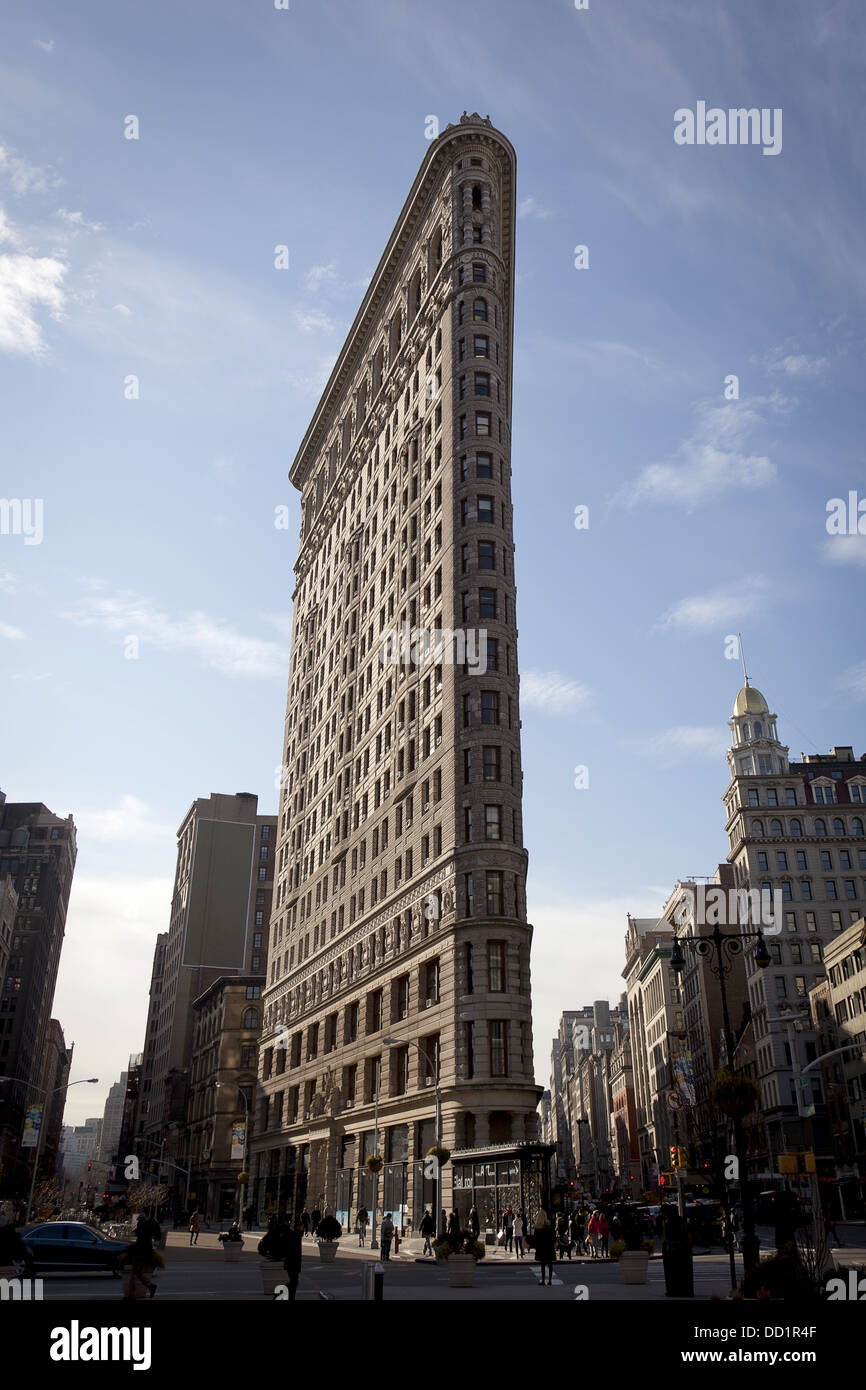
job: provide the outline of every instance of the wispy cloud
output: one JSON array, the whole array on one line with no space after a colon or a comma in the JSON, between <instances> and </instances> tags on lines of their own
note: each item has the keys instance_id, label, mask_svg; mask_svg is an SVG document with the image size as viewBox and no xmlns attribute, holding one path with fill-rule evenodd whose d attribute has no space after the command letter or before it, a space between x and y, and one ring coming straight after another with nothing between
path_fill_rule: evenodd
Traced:
<instances>
[{"instance_id":1,"label":"wispy cloud","mask_svg":"<svg viewBox=\"0 0 866 1390\"><path fill-rule=\"evenodd\" d=\"M768 373L779 374L792 378L804 380L809 379L816 379L825 373L830 364L829 358L800 352L791 352L782 347L776 347L762 356L753 356L750 360L754 363L763 367Z\"/></svg>"},{"instance_id":2,"label":"wispy cloud","mask_svg":"<svg viewBox=\"0 0 866 1390\"><path fill-rule=\"evenodd\" d=\"M22 630L6 623L0 622L0 638L13 641L22 640L25 634Z\"/></svg>"},{"instance_id":3,"label":"wispy cloud","mask_svg":"<svg viewBox=\"0 0 866 1390\"><path fill-rule=\"evenodd\" d=\"M764 575L756 574L743 581L700 594L684 597L671 606L654 626L653 631L676 630L697 631L723 627L729 628L758 611L766 611L770 584Z\"/></svg>"},{"instance_id":4,"label":"wispy cloud","mask_svg":"<svg viewBox=\"0 0 866 1390\"><path fill-rule=\"evenodd\" d=\"M722 759L729 742L728 734L722 725L706 726L675 726L659 732L641 741L635 740L629 741L634 751L663 766L671 766L687 758Z\"/></svg>"},{"instance_id":5,"label":"wispy cloud","mask_svg":"<svg viewBox=\"0 0 866 1390\"><path fill-rule=\"evenodd\" d=\"M549 220L553 215L553 211L541 204L534 196L530 195L518 203L517 214L518 218L533 218L539 220Z\"/></svg>"},{"instance_id":6,"label":"wispy cloud","mask_svg":"<svg viewBox=\"0 0 866 1390\"><path fill-rule=\"evenodd\" d=\"M55 46L55 39L45 40L36 38L32 40L32 44L41 50L46 53L53 53Z\"/></svg>"},{"instance_id":7,"label":"wispy cloud","mask_svg":"<svg viewBox=\"0 0 866 1390\"><path fill-rule=\"evenodd\" d=\"M63 181L51 170L45 170L14 153L10 147L0 143L0 178L5 178L14 193L18 196L33 192L41 192L58 185Z\"/></svg>"},{"instance_id":8,"label":"wispy cloud","mask_svg":"<svg viewBox=\"0 0 866 1390\"><path fill-rule=\"evenodd\" d=\"M697 419L695 431L680 446L672 461L647 466L618 495L630 506L645 501L672 502L690 510L727 492L737 490L754 491L771 485L777 478L777 467L766 455L746 453L748 438L764 424L763 408L780 412L791 403L777 393L771 397L717 404L703 403L697 407Z\"/></svg>"},{"instance_id":9,"label":"wispy cloud","mask_svg":"<svg viewBox=\"0 0 866 1390\"><path fill-rule=\"evenodd\" d=\"M86 219L81 211L71 211L65 208L60 208L56 215L69 226L76 229L98 232L105 230L105 224L100 223Z\"/></svg>"},{"instance_id":10,"label":"wispy cloud","mask_svg":"<svg viewBox=\"0 0 866 1390\"><path fill-rule=\"evenodd\" d=\"M296 320L302 332L307 333L318 332L333 333L336 328L336 322L326 314L318 310L306 311L299 311L295 314Z\"/></svg>"},{"instance_id":11,"label":"wispy cloud","mask_svg":"<svg viewBox=\"0 0 866 1390\"><path fill-rule=\"evenodd\" d=\"M121 797L118 805L101 810L91 811L76 810L75 821L81 835L104 841L131 841L168 839L171 843L175 835L175 829L170 825L155 821L147 804L132 794L126 794Z\"/></svg>"},{"instance_id":12,"label":"wispy cloud","mask_svg":"<svg viewBox=\"0 0 866 1390\"><path fill-rule=\"evenodd\" d=\"M573 714L585 706L591 696L587 687L554 671L546 672L530 670L522 673L520 680L520 693L522 706L533 708L546 715L559 716Z\"/></svg>"},{"instance_id":13,"label":"wispy cloud","mask_svg":"<svg viewBox=\"0 0 866 1390\"><path fill-rule=\"evenodd\" d=\"M13 593L16 591L18 584L17 576L11 571L3 569L0 573L0 592L9 593Z\"/></svg>"},{"instance_id":14,"label":"wispy cloud","mask_svg":"<svg viewBox=\"0 0 866 1390\"><path fill-rule=\"evenodd\" d=\"M841 688L854 698L860 700L866 700L866 660L856 665L847 669L838 680Z\"/></svg>"},{"instance_id":15,"label":"wispy cloud","mask_svg":"<svg viewBox=\"0 0 866 1390\"><path fill-rule=\"evenodd\" d=\"M205 666L229 677L252 678L285 677L288 667L288 655L284 648L275 643L242 634L205 613L197 611L175 616L161 611L148 599L127 592L110 597L97 594L81 600L60 615L79 626L99 627L107 633L138 637L142 659L146 659L148 647L164 652L191 656Z\"/></svg>"},{"instance_id":16,"label":"wispy cloud","mask_svg":"<svg viewBox=\"0 0 866 1390\"><path fill-rule=\"evenodd\" d=\"M55 257L42 257L23 251L0 254L0 351L34 357L44 355L46 348L39 312L46 309L56 318L62 312L65 300L62 284L67 268L63 261ZM0 238L14 245L19 242L14 229L0 214Z\"/></svg>"},{"instance_id":17,"label":"wispy cloud","mask_svg":"<svg viewBox=\"0 0 866 1390\"><path fill-rule=\"evenodd\" d=\"M832 564L852 564L866 567L866 535L835 535L827 538L820 549L825 561Z\"/></svg>"},{"instance_id":18,"label":"wispy cloud","mask_svg":"<svg viewBox=\"0 0 866 1390\"><path fill-rule=\"evenodd\" d=\"M307 287L311 292L317 292L323 285L336 283L337 277L337 264L333 262L326 265L313 266L305 273L304 280Z\"/></svg>"}]
</instances>

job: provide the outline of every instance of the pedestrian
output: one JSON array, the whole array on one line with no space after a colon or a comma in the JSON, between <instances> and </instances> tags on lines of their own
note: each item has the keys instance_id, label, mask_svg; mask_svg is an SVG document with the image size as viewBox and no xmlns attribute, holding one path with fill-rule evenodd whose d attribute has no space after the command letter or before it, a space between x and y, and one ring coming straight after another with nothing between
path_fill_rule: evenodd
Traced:
<instances>
[{"instance_id":1,"label":"pedestrian","mask_svg":"<svg viewBox=\"0 0 866 1390\"><path fill-rule=\"evenodd\" d=\"M559 1255L561 1259L566 1254L568 1259L571 1260L571 1239L568 1218L564 1212L558 1216L556 1226L556 1232Z\"/></svg>"},{"instance_id":2,"label":"pedestrian","mask_svg":"<svg viewBox=\"0 0 866 1390\"><path fill-rule=\"evenodd\" d=\"M575 1250L576 1254L585 1254L584 1239L585 1224L582 1210L576 1209L571 1214L569 1220L569 1234L572 1245Z\"/></svg>"},{"instance_id":3,"label":"pedestrian","mask_svg":"<svg viewBox=\"0 0 866 1390\"><path fill-rule=\"evenodd\" d=\"M434 1254L431 1239L435 1231L435 1225L433 1217L429 1209L426 1209L419 1225L419 1232L424 1238L424 1246L422 1254L425 1256Z\"/></svg>"},{"instance_id":4,"label":"pedestrian","mask_svg":"<svg viewBox=\"0 0 866 1390\"><path fill-rule=\"evenodd\" d=\"M600 1213L596 1208L590 1216L587 1227L588 1241L590 1248L591 1257L594 1259L598 1258L600 1239Z\"/></svg>"},{"instance_id":5,"label":"pedestrian","mask_svg":"<svg viewBox=\"0 0 866 1390\"><path fill-rule=\"evenodd\" d=\"M505 1211L503 1219L504 1241L505 1250L509 1253L512 1249L513 1243L515 1214L509 1205Z\"/></svg>"},{"instance_id":6,"label":"pedestrian","mask_svg":"<svg viewBox=\"0 0 866 1390\"><path fill-rule=\"evenodd\" d=\"M200 1230L200 1221L197 1211L193 1211L189 1224L190 1240L190 1246L197 1244Z\"/></svg>"},{"instance_id":7,"label":"pedestrian","mask_svg":"<svg viewBox=\"0 0 866 1390\"><path fill-rule=\"evenodd\" d=\"M300 1217L303 1229L303 1235L308 1236L310 1229L310 1216L305 1206Z\"/></svg>"},{"instance_id":8,"label":"pedestrian","mask_svg":"<svg viewBox=\"0 0 866 1390\"><path fill-rule=\"evenodd\" d=\"M291 1234L291 1229L283 1217L272 1216L269 1221L267 1230L258 1245L258 1252L267 1258L276 1261L282 1260L285 1254L288 1239Z\"/></svg>"},{"instance_id":9,"label":"pedestrian","mask_svg":"<svg viewBox=\"0 0 866 1390\"><path fill-rule=\"evenodd\" d=\"M128 1267L124 1279L123 1300L142 1299L155 1296L157 1289L153 1276L154 1269L162 1264L161 1258L154 1250L149 1234L141 1220L138 1225L135 1242L122 1257L121 1264Z\"/></svg>"},{"instance_id":10,"label":"pedestrian","mask_svg":"<svg viewBox=\"0 0 866 1390\"><path fill-rule=\"evenodd\" d=\"M524 1242L525 1214L522 1210L514 1216L513 1225L513 1231L514 1247L516 1258L522 1259L524 1255Z\"/></svg>"},{"instance_id":11,"label":"pedestrian","mask_svg":"<svg viewBox=\"0 0 866 1390\"><path fill-rule=\"evenodd\" d=\"M311 1217L311 1225L312 1235L315 1236L322 1216L320 1209L317 1206L313 1211Z\"/></svg>"},{"instance_id":12,"label":"pedestrian","mask_svg":"<svg viewBox=\"0 0 866 1390\"><path fill-rule=\"evenodd\" d=\"M443 1237L445 1237L447 1233L447 1223L448 1225L446 1210L443 1208L440 1213L440 1219L439 1234Z\"/></svg>"},{"instance_id":13,"label":"pedestrian","mask_svg":"<svg viewBox=\"0 0 866 1390\"><path fill-rule=\"evenodd\" d=\"M839 1237L834 1218L825 1212L823 1218L825 1234L828 1239L831 1235L836 1246L840 1247L844 1244Z\"/></svg>"},{"instance_id":14,"label":"pedestrian","mask_svg":"<svg viewBox=\"0 0 866 1390\"><path fill-rule=\"evenodd\" d=\"M541 1285L545 1285L545 1269L548 1273L547 1286L552 1285L555 1236L554 1228L545 1211L541 1208L536 1216L534 1226L534 1245L537 1261L541 1268Z\"/></svg>"},{"instance_id":15,"label":"pedestrian","mask_svg":"<svg viewBox=\"0 0 866 1390\"><path fill-rule=\"evenodd\" d=\"M610 1228L605 1211L601 1209L598 1214L599 1218L598 1235L601 1253L603 1258L608 1258L609 1251L608 1247Z\"/></svg>"},{"instance_id":16,"label":"pedestrian","mask_svg":"<svg viewBox=\"0 0 866 1390\"><path fill-rule=\"evenodd\" d=\"M255 1214L255 1205L251 1203L247 1205L245 1212L245 1217L246 1229L250 1231L253 1225ZM271 1218L271 1221L275 1221L276 1218Z\"/></svg>"},{"instance_id":17,"label":"pedestrian","mask_svg":"<svg viewBox=\"0 0 866 1390\"><path fill-rule=\"evenodd\" d=\"M469 1227L472 1233L473 1238L477 1240L480 1232L480 1221L477 1207L473 1204L470 1210L469 1217Z\"/></svg>"},{"instance_id":18,"label":"pedestrian","mask_svg":"<svg viewBox=\"0 0 866 1390\"><path fill-rule=\"evenodd\" d=\"M447 1237L450 1243L454 1244L459 1246L462 1236L458 1214L455 1208L451 1213L448 1219L447 1226Z\"/></svg>"},{"instance_id":19,"label":"pedestrian","mask_svg":"<svg viewBox=\"0 0 866 1390\"><path fill-rule=\"evenodd\" d=\"M369 1222L369 1213L367 1207L362 1207L357 1211L356 1224L359 1240L358 1242L360 1247L364 1247L366 1240L366 1233Z\"/></svg>"},{"instance_id":20,"label":"pedestrian","mask_svg":"<svg viewBox=\"0 0 866 1390\"><path fill-rule=\"evenodd\" d=\"M390 1261L390 1250L395 1228L392 1218L392 1214L387 1212L381 1226L380 1234L381 1240L381 1251L383 1261Z\"/></svg>"},{"instance_id":21,"label":"pedestrian","mask_svg":"<svg viewBox=\"0 0 866 1390\"><path fill-rule=\"evenodd\" d=\"M294 1223L294 1229L285 1231L285 1244L284 1265L288 1278L289 1302L296 1301L296 1293L302 1262L302 1240L305 1233L303 1217L297 1217Z\"/></svg>"}]
</instances>

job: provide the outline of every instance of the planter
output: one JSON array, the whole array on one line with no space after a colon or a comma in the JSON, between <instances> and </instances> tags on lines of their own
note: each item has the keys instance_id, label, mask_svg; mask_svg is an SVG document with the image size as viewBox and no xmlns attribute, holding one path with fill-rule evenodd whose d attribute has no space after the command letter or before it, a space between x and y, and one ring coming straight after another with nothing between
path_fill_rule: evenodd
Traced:
<instances>
[{"instance_id":1,"label":"planter","mask_svg":"<svg viewBox=\"0 0 866 1390\"><path fill-rule=\"evenodd\" d=\"M475 1263L475 1256L463 1254L452 1254L447 1259L450 1286L456 1288L472 1287L474 1282Z\"/></svg>"},{"instance_id":2,"label":"planter","mask_svg":"<svg viewBox=\"0 0 866 1390\"><path fill-rule=\"evenodd\" d=\"M623 1284L645 1284L647 1280L647 1272L649 1257L648 1251L642 1250L632 1251L624 1250L618 1259L622 1272Z\"/></svg>"},{"instance_id":3,"label":"planter","mask_svg":"<svg viewBox=\"0 0 866 1390\"><path fill-rule=\"evenodd\" d=\"M261 1274L263 1291L266 1297L273 1298L277 1287L287 1282L287 1276L283 1265L278 1261L263 1260L261 1264Z\"/></svg>"},{"instance_id":4,"label":"planter","mask_svg":"<svg viewBox=\"0 0 866 1390\"><path fill-rule=\"evenodd\" d=\"M338 1248L338 1241L318 1241L318 1248L320 1259L325 1262L330 1263L335 1261Z\"/></svg>"},{"instance_id":5,"label":"planter","mask_svg":"<svg viewBox=\"0 0 866 1390\"><path fill-rule=\"evenodd\" d=\"M243 1242L236 1241L234 1242L227 1241L223 1243L224 1256L227 1261L236 1261L240 1260L243 1248Z\"/></svg>"}]
</instances>

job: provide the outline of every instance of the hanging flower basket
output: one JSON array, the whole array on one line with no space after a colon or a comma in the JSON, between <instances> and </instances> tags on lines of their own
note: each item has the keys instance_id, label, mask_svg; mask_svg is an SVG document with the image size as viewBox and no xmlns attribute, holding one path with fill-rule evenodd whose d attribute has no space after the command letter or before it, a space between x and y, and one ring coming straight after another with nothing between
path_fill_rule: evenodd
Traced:
<instances>
[{"instance_id":1,"label":"hanging flower basket","mask_svg":"<svg viewBox=\"0 0 866 1390\"><path fill-rule=\"evenodd\" d=\"M450 1150L442 1147L432 1146L427 1152L426 1156L436 1158L440 1167L443 1167L450 1160Z\"/></svg>"},{"instance_id":2,"label":"hanging flower basket","mask_svg":"<svg viewBox=\"0 0 866 1390\"><path fill-rule=\"evenodd\" d=\"M383 1165L383 1161L380 1155L375 1154L369 1156L366 1161L366 1166L368 1170L375 1174L379 1172Z\"/></svg>"},{"instance_id":3,"label":"hanging flower basket","mask_svg":"<svg viewBox=\"0 0 866 1390\"><path fill-rule=\"evenodd\" d=\"M741 1074L736 1074L727 1069L721 1069L716 1073L712 1095L713 1101L723 1112L732 1117L740 1117L752 1111L760 1103L760 1090L756 1082L749 1077Z\"/></svg>"}]
</instances>

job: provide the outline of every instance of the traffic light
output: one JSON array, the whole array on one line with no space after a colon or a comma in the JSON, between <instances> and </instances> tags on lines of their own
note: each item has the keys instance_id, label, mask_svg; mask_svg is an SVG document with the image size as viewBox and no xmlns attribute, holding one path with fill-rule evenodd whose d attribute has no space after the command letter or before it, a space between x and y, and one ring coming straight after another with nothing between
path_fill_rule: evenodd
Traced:
<instances>
[{"instance_id":1,"label":"traffic light","mask_svg":"<svg viewBox=\"0 0 866 1390\"><path fill-rule=\"evenodd\" d=\"M87 1168L89 1173L92 1169L92 1162L88 1162Z\"/></svg>"}]
</instances>

